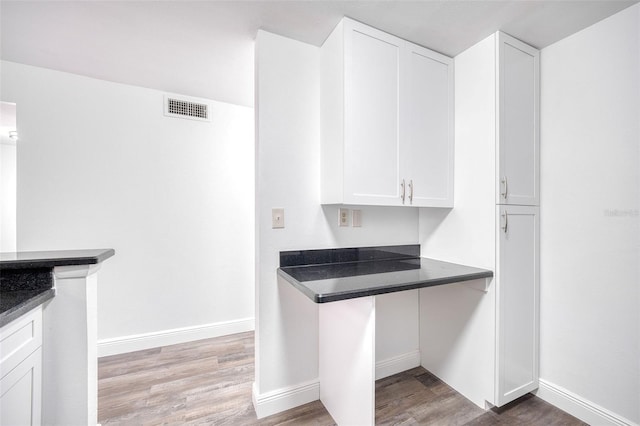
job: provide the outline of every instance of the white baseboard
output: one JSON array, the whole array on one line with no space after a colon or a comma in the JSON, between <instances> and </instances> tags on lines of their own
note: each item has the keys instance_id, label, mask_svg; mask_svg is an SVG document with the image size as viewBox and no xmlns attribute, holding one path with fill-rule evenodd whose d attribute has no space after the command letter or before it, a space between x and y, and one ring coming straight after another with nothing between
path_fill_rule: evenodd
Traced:
<instances>
[{"instance_id":1,"label":"white baseboard","mask_svg":"<svg viewBox=\"0 0 640 426\"><path fill-rule=\"evenodd\" d=\"M255 324L254 317L244 319L187 327L165 330L154 332L100 340L98 342L98 357L102 357L165 346L221 336L255 330Z\"/></svg>"},{"instance_id":2,"label":"white baseboard","mask_svg":"<svg viewBox=\"0 0 640 426\"><path fill-rule=\"evenodd\" d=\"M258 394L255 382L253 385L253 403L258 419L263 418L308 403L315 401L320 399L320 385L319 380L315 380L292 386L275 390L262 394ZM412 352L404 354L376 363L376 380L404 371L420 366L420 351L417 350Z\"/></svg>"},{"instance_id":3,"label":"white baseboard","mask_svg":"<svg viewBox=\"0 0 640 426\"><path fill-rule=\"evenodd\" d=\"M253 402L257 417L259 419L320 399L320 385L318 380L314 380L308 382L284 388L279 389L262 394L258 394L256 384L254 381L252 392Z\"/></svg>"},{"instance_id":4,"label":"white baseboard","mask_svg":"<svg viewBox=\"0 0 640 426\"><path fill-rule=\"evenodd\" d=\"M381 361L376 363L375 378L377 380L417 367L421 366L421 358L419 349L414 351Z\"/></svg>"},{"instance_id":5,"label":"white baseboard","mask_svg":"<svg viewBox=\"0 0 640 426\"><path fill-rule=\"evenodd\" d=\"M561 387L540 378L536 396L546 401L585 422L591 425L606 426L604 425L621 426L638 426L638 424L631 421L591 402Z\"/></svg>"}]
</instances>

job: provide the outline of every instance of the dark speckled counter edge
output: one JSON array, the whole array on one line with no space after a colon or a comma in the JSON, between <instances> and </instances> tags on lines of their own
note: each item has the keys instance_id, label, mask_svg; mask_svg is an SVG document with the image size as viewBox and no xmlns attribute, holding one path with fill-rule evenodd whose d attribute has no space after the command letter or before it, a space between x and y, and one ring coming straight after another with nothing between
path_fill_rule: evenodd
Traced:
<instances>
[{"instance_id":1,"label":"dark speckled counter edge","mask_svg":"<svg viewBox=\"0 0 640 426\"><path fill-rule=\"evenodd\" d=\"M57 251L35 252L0 253L0 269L48 268L60 266L83 265L98 264L115 255L115 249L94 249L90 250L77 250Z\"/></svg>"},{"instance_id":2,"label":"dark speckled counter edge","mask_svg":"<svg viewBox=\"0 0 640 426\"><path fill-rule=\"evenodd\" d=\"M279 267L276 273L300 291L315 303L326 303L362 297L372 296L429 287L493 277L493 272L489 270L484 270L480 272L472 273L465 275L459 275L424 281L411 282L387 286L356 290L352 290L341 292L335 292L328 294L317 294L313 291L280 268Z\"/></svg>"},{"instance_id":3,"label":"dark speckled counter edge","mask_svg":"<svg viewBox=\"0 0 640 426\"><path fill-rule=\"evenodd\" d=\"M2 303L2 312L0 312L0 327L9 323L33 309L53 298L55 294L52 272L56 266L91 265L100 263L115 255L115 249L91 249L89 250L71 250L31 252L0 253L0 274L5 271L4 276L0 276L0 299L4 295L6 303ZM43 279L48 274L49 278Z\"/></svg>"},{"instance_id":4,"label":"dark speckled counter edge","mask_svg":"<svg viewBox=\"0 0 640 426\"><path fill-rule=\"evenodd\" d=\"M55 295L55 288L50 288L41 292L19 304L1 313L0 314L0 328L39 306L52 299Z\"/></svg>"}]
</instances>

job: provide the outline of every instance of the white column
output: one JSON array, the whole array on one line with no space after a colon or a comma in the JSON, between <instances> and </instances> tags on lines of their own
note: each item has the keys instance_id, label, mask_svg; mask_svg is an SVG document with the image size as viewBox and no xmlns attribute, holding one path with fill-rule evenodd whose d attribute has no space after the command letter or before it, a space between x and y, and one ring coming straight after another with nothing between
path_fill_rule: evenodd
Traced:
<instances>
[{"instance_id":1,"label":"white column","mask_svg":"<svg viewBox=\"0 0 640 426\"><path fill-rule=\"evenodd\" d=\"M338 425L373 425L375 420L375 295L341 301L319 304L319 357L320 399Z\"/></svg>"},{"instance_id":2,"label":"white column","mask_svg":"<svg viewBox=\"0 0 640 426\"><path fill-rule=\"evenodd\" d=\"M42 419L44 425L97 425L97 274L100 264L92 265L63 266L54 268L56 295L43 309L43 406Z\"/></svg>"}]
</instances>

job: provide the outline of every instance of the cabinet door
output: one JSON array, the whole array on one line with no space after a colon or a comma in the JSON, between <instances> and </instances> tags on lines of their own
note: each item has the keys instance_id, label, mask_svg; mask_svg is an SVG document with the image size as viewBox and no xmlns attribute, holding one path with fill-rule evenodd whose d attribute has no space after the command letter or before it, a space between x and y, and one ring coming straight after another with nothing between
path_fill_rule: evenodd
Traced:
<instances>
[{"instance_id":1,"label":"cabinet door","mask_svg":"<svg viewBox=\"0 0 640 426\"><path fill-rule=\"evenodd\" d=\"M41 379L42 371L41 348L39 347L31 354L0 380L0 425L41 425Z\"/></svg>"},{"instance_id":2,"label":"cabinet door","mask_svg":"<svg viewBox=\"0 0 640 426\"><path fill-rule=\"evenodd\" d=\"M413 44L407 42L402 76L403 86L401 93L400 127L401 131L401 174L409 182L407 204L418 206L453 207L453 159L454 155L453 130L453 59Z\"/></svg>"},{"instance_id":3,"label":"cabinet door","mask_svg":"<svg viewBox=\"0 0 640 426\"><path fill-rule=\"evenodd\" d=\"M497 41L498 61L497 72L498 100L498 145L497 204L528 205L539 205L539 51L503 33L498 33Z\"/></svg>"},{"instance_id":4,"label":"cabinet door","mask_svg":"<svg viewBox=\"0 0 640 426\"><path fill-rule=\"evenodd\" d=\"M344 202L359 204L398 205L402 204L399 170L399 107L400 59L402 40L348 19L345 23L345 65L344 177Z\"/></svg>"},{"instance_id":5,"label":"cabinet door","mask_svg":"<svg viewBox=\"0 0 640 426\"><path fill-rule=\"evenodd\" d=\"M539 318L539 207L519 206L497 206L499 231L496 283L497 287L496 390L495 405L501 406L537 388L538 384Z\"/></svg>"}]
</instances>

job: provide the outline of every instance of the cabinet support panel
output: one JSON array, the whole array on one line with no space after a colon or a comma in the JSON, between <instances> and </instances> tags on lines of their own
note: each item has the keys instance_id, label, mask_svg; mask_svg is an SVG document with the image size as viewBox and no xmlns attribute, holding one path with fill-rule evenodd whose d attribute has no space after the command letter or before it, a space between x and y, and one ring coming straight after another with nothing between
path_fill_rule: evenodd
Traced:
<instances>
[{"instance_id":1,"label":"cabinet support panel","mask_svg":"<svg viewBox=\"0 0 640 426\"><path fill-rule=\"evenodd\" d=\"M375 420L375 296L322 304L319 305L319 355L320 399L338 425L373 425Z\"/></svg>"}]
</instances>

